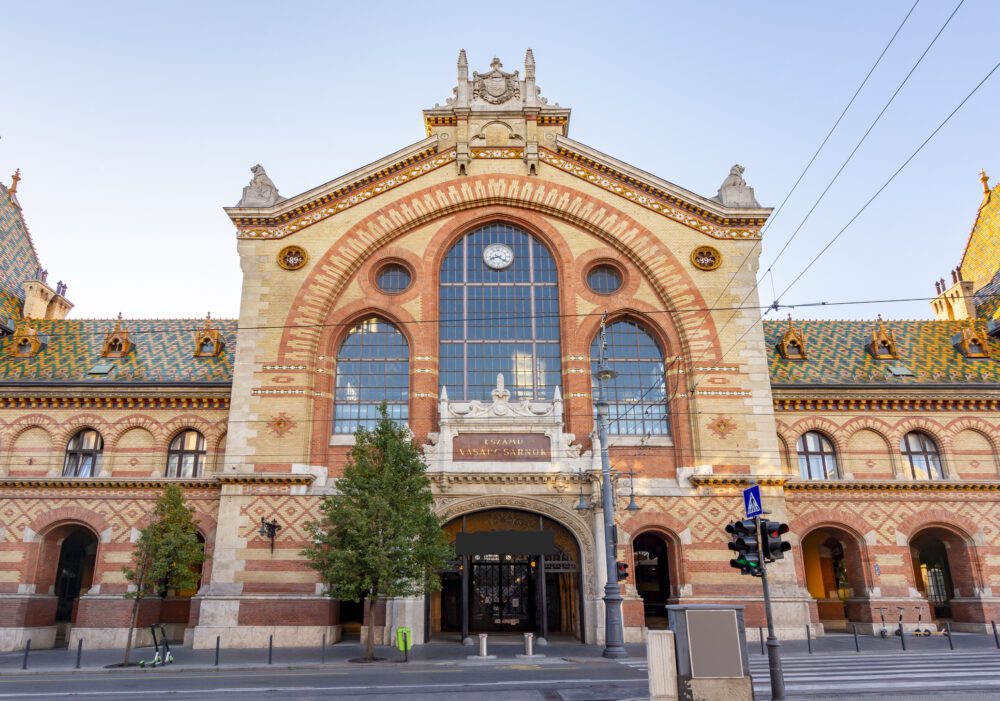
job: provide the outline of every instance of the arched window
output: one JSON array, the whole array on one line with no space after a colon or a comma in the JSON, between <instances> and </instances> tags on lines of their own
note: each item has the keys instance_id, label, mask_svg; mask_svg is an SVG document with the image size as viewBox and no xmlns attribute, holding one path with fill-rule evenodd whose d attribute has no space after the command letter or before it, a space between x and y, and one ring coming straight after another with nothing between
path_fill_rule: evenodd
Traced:
<instances>
[{"instance_id":1,"label":"arched window","mask_svg":"<svg viewBox=\"0 0 1000 701\"><path fill-rule=\"evenodd\" d=\"M831 480L839 478L839 474L835 449L829 439L824 435L816 431L810 431L805 433L798 439L797 446L799 466L803 479L818 480Z\"/></svg>"},{"instance_id":2,"label":"arched window","mask_svg":"<svg viewBox=\"0 0 1000 701\"><path fill-rule=\"evenodd\" d=\"M63 476L72 477L93 477L99 475L103 444L103 440L100 434L92 429L83 429L74 435L67 446L64 463Z\"/></svg>"},{"instance_id":3,"label":"arched window","mask_svg":"<svg viewBox=\"0 0 1000 701\"><path fill-rule=\"evenodd\" d=\"M177 435L169 445L166 477L175 477L186 478L197 477L202 473L206 453L204 436L199 432L193 429L188 429Z\"/></svg>"},{"instance_id":4,"label":"arched window","mask_svg":"<svg viewBox=\"0 0 1000 701\"><path fill-rule=\"evenodd\" d=\"M914 479L944 479L943 471L938 448L934 440L924 432L914 431L905 435L901 442L901 450L902 454L909 464L911 470L911 474Z\"/></svg>"},{"instance_id":5,"label":"arched window","mask_svg":"<svg viewBox=\"0 0 1000 701\"><path fill-rule=\"evenodd\" d=\"M442 263L440 274L440 384L447 388L451 400L488 400L501 372L514 400L551 400L561 378L558 285L555 261L546 247L528 233L510 224L492 223L468 233L450 248Z\"/></svg>"},{"instance_id":6,"label":"arched window","mask_svg":"<svg viewBox=\"0 0 1000 701\"><path fill-rule=\"evenodd\" d=\"M616 377L603 383L604 397L609 406L609 433L619 435L670 435L668 402L663 353L655 339L640 322L625 319L607 325L605 336L607 345L605 355L608 366L618 373ZM596 374L601 352L601 338L598 334L591 346L592 373Z\"/></svg>"},{"instance_id":7,"label":"arched window","mask_svg":"<svg viewBox=\"0 0 1000 701\"><path fill-rule=\"evenodd\" d=\"M378 410L381 403L386 402L389 417L401 423L408 421L409 348L405 338L396 326L380 318L372 317L357 323L348 333L337 354L333 434L353 434L359 426L372 430L379 420Z\"/></svg>"}]
</instances>

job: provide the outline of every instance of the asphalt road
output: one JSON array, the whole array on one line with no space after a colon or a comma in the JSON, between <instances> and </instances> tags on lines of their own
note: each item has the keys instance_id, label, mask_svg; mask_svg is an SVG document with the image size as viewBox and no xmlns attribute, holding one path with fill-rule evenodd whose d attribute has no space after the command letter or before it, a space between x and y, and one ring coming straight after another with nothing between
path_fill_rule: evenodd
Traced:
<instances>
[{"instance_id":1,"label":"asphalt road","mask_svg":"<svg viewBox=\"0 0 1000 701\"><path fill-rule=\"evenodd\" d=\"M591 660L547 660L543 663L507 663L486 665L478 663L401 664L392 662L369 664L336 663L322 669L228 670L155 670L0 677L0 699L94 698L127 701L156 698L258 701L321 699L397 699L402 695L417 701L487 700L522 701L596 701L646 697L648 690L645 672L609 661Z\"/></svg>"}]
</instances>

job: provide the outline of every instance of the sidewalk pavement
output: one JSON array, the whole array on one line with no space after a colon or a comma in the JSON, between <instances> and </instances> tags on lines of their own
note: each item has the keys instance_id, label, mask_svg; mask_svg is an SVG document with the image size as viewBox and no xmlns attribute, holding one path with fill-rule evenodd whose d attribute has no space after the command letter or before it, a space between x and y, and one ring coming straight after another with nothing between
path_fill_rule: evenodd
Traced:
<instances>
[{"instance_id":1,"label":"sidewalk pavement","mask_svg":"<svg viewBox=\"0 0 1000 701\"><path fill-rule=\"evenodd\" d=\"M220 649L219 666L215 667L215 649L192 649L172 645L173 664L156 668L157 671L209 670L213 669L310 668L326 665L343 665L364 656L364 646L353 640L326 646L323 652L319 646L304 648L273 648L270 661L268 648L236 649ZM416 664L439 666L465 666L472 667L520 663L536 665L557 664L570 659L602 659L603 646L572 643L559 643L535 648L536 656L531 658L517 657L523 653L523 644L505 641L491 643L488 651L495 659L468 659L476 654L477 648L449 642L418 645L409 651L409 662ZM122 662L124 651L120 649L89 649L83 648L80 668L76 669L77 650L64 648L30 651L26 670L22 670L24 651L0 653L0 675L152 671L151 667L108 667ZM376 656L392 663L403 662L403 652L393 647L376 646ZM133 663L154 658L153 647L134 648L129 657ZM645 645L627 645L628 653L635 658L645 658Z\"/></svg>"}]
</instances>

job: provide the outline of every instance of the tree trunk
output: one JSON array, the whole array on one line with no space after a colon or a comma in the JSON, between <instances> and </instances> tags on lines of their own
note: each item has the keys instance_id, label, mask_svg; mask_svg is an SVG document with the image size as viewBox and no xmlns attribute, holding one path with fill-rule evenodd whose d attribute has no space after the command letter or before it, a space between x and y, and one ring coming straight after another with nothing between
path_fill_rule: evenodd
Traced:
<instances>
[{"instance_id":1,"label":"tree trunk","mask_svg":"<svg viewBox=\"0 0 1000 701\"><path fill-rule=\"evenodd\" d=\"M133 606L129 622L129 626L124 654L123 665L126 668L129 664L130 660L129 660L133 639L133 632L137 621L139 606L141 599L137 597L133 601Z\"/></svg>"},{"instance_id":2,"label":"tree trunk","mask_svg":"<svg viewBox=\"0 0 1000 701\"><path fill-rule=\"evenodd\" d=\"M366 641L366 659L370 661L374 659L374 622L375 606L377 599L374 594L370 594L368 598L368 621Z\"/></svg>"}]
</instances>

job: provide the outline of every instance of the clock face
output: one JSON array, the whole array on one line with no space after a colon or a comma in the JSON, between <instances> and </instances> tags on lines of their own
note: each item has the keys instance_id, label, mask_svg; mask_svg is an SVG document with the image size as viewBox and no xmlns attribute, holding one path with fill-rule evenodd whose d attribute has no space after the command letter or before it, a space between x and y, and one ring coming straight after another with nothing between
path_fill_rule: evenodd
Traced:
<instances>
[{"instance_id":1,"label":"clock face","mask_svg":"<svg viewBox=\"0 0 1000 701\"><path fill-rule=\"evenodd\" d=\"M484 249L483 255L483 259L486 265L493 269L500 270L506 268L513 262L514 254L511 248L502 244L491 244Z\"/></svg>"}]
</instances>

